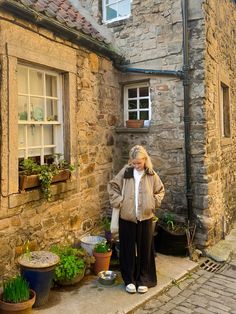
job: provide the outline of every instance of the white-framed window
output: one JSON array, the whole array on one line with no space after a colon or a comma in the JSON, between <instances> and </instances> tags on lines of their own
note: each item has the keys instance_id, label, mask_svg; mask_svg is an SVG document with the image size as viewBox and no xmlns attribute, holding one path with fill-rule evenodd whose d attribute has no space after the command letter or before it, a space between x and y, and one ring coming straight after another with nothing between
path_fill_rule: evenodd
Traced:
<instances>
[{"instance_id":1,"label":"white-framed window","mask_svg":"<svg viewBox=\"0 0 236 314\"><path fill-rule=\"evenodd\" d=\"M230 110L229 91L229 86L222 82L220 82L220 118L221 132L221 136L225 138L230 138L231 136L230 117Z\"/></svg>"},{"instance_id":2,"label":"white-framed window","mask_svg":"<svg viewBox=\"0 0 236 314\"><path fill-rule=\"evenodd\" d=\"M106 24L107 23L128 18L130 16L131 12L131 4L132 0L103 0L103 7L102 5L103 11L103 20Z\"/></svg>"},{"instance_id":3,"label":"white-framed window","mask_svg":"<svg viewBox=\"0 0 236 314\"><path fill-rule=\"evenodd\" d=\"M63 119L62 96L62 81L60 75L56 72L44 70L19 64L17 68L18 109L18 156L19 160L27 158L33 158L38 164L44 164L50 156L56 153L63 153Z\"/></svg>"},{"instance_id":4,"label":"white-framed window","mask_svg":"<svg viewBox=\"0 0 236 314\"><path fill-rule=\"evenodd\" d=\"M150 121L151 119L151 107L150 92L150 88L148 84L146 83L142 83L144 84L135 84L124 86L124 115L125 121L128 120L145 120Z\"/></svg>"}]
</instances>

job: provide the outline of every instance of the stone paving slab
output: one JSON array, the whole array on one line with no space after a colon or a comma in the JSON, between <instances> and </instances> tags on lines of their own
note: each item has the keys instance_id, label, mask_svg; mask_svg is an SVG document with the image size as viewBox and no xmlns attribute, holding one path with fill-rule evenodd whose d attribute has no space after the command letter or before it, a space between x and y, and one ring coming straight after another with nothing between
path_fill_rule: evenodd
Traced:
<instances>
[{"instance_id":1,"label":"stone paving slab","mask_svg":"<svg viewBox=\"0 0 236 314\"><path fill-rule=\"evenodd\" d=\"M156 287L152 288L145 294L138 294L131 295L125 292L125 288L119 274L117 282L112 286L104 286L97 282L97 276L89 276L85 277L84 281L73 287L67 288L54 289L51 291L49 300L45 306L33 309L33 314L105 314L118 314L127 313L161 292L173 283L198 267L198 264L189 260L189 258L167 256L158 254L156 260L158 284Z\"/></svg>"}]
</instances>

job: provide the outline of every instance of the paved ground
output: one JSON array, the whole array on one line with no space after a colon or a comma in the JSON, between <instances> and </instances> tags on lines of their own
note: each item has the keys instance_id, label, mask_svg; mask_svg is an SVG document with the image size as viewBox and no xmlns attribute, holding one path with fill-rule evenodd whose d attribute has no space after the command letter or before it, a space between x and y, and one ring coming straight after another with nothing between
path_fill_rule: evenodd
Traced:
<instances>
[{"instance_id":1,"label":"paved ground","mask_svg":"<svg viewBox=\"0 0 236 314\"><path fill-rule=\"evenodd\" d=\"M149 314L153 313L163 314L170 313L174 314L195 313L210 314L214 313L223 314L236 314L236 255L233 260L226 267L222 272L214 273L206 271L201 269L189 276L184 280L178 283L178 282L165 292L149 301L145 305L138 309L129 313L142 314Z\"/></svg>"}]
</instances>

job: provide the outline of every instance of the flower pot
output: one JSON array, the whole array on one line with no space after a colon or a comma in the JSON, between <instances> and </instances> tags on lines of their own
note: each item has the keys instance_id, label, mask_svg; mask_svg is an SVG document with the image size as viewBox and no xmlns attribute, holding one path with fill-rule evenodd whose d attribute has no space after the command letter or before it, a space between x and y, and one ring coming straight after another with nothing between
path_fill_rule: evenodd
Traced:
<instances>
[{"instance_id":1,"label":"flower pot","mask_svg":"<svg viewBox=\"0 0 236 314\"><path fill-rule=\"evenodd\" d=\"M8 303L2 300L2 295L1 293L0 300L0 313L5 314L15 314L13 313L20 314L28 314L32 313L32 306L34 305L36 297L36 295L35 291L31 290L30 291L30 299L26 301L18 303Z\"/></svg>"},{"instance_id":2,"label":"flower pot","mask_svg":"<svg viewBox=\"0 0 236 314\"><path fill-rule=\"evenodd\" d=\"M144 120L127 120L126 123L126 127L129 128L140 128L144 126Z\"/></svg>"},{"instance_id":3,"label":"flower pot","mask_svg":"<svg viewBox=\"0 0 236 314\"><path fill-rule=\"evenodd\" d=\"M56 281L56 283L62 286L69 286L74 285L78 283L84 278L85 272L85 267L84 270L75 277L69 280L60 280Z\"/></svg>"},{"instance_id":4,"label":"flower pot","mask_svg":"<svg viewBox=\"0 0 236 314\"><path fill-rule=\"evenodd\" d=\"M24 175L20 174L19 177L19 188L21 191L25 191L24 190L40 186L40 181L37 174L33 175ZM54 183L68 180L69 179L71 174L69 170L68 169L64 169L64 170L59 171L59 173L53 176L52 181L52 183Z\"/></svg>"},{"instance_id":5,"label":"flower pot","mask_svg":"<svg viewBox=\"0 0 236 314\"><path fill-rule=\"evenodd\" d=\"M93 252L93 254L96 260L95 261L94 266L94 270L95 274L97 274L101 271L105 271L109 270L111 256L112 254L112 250L110 251L105 253L101 253Z\"/></svg>"},{"instance_id":6,"label":"flower pot","mask_svg":"<svg viewBox=\"0 0 236 314\"><path fill-rule=\"evenodd\" d=\"M36 292L36 300L33 307L37 307L45 304L49 297L49 293L52 285L52 281L54 277L54 272L55 268L59 261L59 257L55 254L47 251L35 251L24 254L18 258L18 263L20 264L20 268L21 274L29 283L30 288Z\"/></svg>"},{"instance_id":7,"label":"flower pot","mask_svg":"<svg viewBox=\"0 0 236 314\"><path fill-rule=\"evenodd\" d=\"M188 247L187 236L185 231L177 232L172 231L159 224L158 223L157 229L157 233L154 238L155 250L160 253L167 255L178 256L186 256L188 253Z\"/></svg>"}]
</instances>

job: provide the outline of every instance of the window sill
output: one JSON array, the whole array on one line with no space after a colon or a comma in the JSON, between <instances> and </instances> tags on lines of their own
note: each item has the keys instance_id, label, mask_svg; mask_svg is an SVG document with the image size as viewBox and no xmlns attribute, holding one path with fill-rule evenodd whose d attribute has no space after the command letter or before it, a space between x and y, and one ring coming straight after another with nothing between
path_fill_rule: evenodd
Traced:
<instances>
[{"instance_id":1,"label":"window sill","mask_svg":"<svg viewBox=\"0 0 236 314\"><path fill-rule=\"evenodd\" d=\"M119 127L118 127L115 129L116 133L149 133L149 127L135 128Z\"/></svg>"},{"instance_id":2,"label":"window sill","mask_svg":"<svg viewBox=\"0 0 236 314\"><path fill-rule=\"evenodd\" d=\"M35 188L35 189L23 191L21 193L13 194L9 196L9 208L14 208L25 204L34 201L46 200L44 199L42 194L40 190L40 188ZM49 202L52 202L59 199L63 199L65 197L64 193L71 192L76 189L76 180L70 180L72 181L61 182L55 183L51 185L52 196L52 200Z\"/></svg>"}]
</instances>

